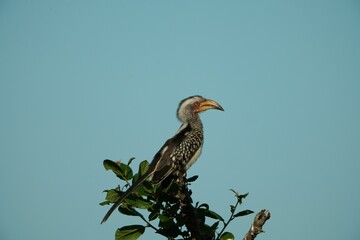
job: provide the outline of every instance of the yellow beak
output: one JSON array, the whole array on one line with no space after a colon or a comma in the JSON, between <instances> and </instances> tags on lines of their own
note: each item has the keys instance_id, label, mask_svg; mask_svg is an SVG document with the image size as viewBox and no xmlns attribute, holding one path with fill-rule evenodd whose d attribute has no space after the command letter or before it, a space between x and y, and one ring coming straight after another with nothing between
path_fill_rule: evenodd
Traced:
<instances>
[{"instance_id":1,"label":"yellow beak","mask_svg":"<svg viewBox=\"0 0 360 240\"><path fill-rule=\"evenodd\" d=\"M224 111L224 110L220 105L220 104L212 100L208 99L205 100L201 102L200 102L199 106L197 110L198 113L201 112L211 109L214 109Z\"/></svg>"}]
</instances>

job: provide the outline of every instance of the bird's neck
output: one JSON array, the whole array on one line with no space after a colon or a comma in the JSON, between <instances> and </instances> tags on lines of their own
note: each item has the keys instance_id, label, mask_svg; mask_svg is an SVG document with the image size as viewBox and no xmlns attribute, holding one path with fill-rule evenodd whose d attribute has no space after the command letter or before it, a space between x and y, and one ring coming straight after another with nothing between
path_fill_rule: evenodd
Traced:
<instances>
[{"instance_id":1,"label":"bird's neck","mask_svg":"<svg viewBox=\"0 0 360 240\"><path fill-rule=\"evenodd\" d=\"M177 133L178 133L187 128L190 127L191 130L198 130L202 132L203 130L203 128L202 123L200 119L195 120L194 118L193 120L191 120L187 122L183 122L181 126L178 130Z\"/></svg>"},{"instance_id":2,"label":"bird's neck","mask_svg":"<svg viewBox=\"0 0 360 240\"><path fill-rule=\"evenodd\" d=\"M199 117L191 119L189 122L185 123L190 125L192 129L197 129L202 131L203 127L202 122Z\"/></svg>"}]
</instances>

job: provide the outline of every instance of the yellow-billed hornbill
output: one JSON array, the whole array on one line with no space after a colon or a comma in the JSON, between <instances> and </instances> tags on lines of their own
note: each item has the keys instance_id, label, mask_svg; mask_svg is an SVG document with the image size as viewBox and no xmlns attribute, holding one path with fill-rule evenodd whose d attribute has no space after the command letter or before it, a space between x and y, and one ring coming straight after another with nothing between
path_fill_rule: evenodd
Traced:
<instances>
[{"instance_id":1,"label":"yellow-billed hornbill","mask_svg":"<svg viewBox=\"0 0 360 240\"><path fill-rule=\"evenodd\" d=\"M136 182L123 193L106 214L101 223L105 222L116 208L144 181L151 176L151 180L153 184L159 183L175 171L177 164L181 163L187 169L197 160L201 152L203 141L203 127L198 113L211 109L224 110L218 103L212 100L203 98L203 97L196 95L187 98L181 101L177 110L177 118L183 123L173 138L167 140L160 150L155 155L146 173L140 177Z\"/></svg>"}]
</instances>

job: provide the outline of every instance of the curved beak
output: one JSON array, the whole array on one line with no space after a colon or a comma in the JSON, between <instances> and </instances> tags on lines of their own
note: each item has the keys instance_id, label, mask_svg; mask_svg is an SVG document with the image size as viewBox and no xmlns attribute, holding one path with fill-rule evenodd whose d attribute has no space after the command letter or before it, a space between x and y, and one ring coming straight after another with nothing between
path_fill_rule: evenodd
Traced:
<instances>
[{"instance_id":1,"label":"curved beak","mask_svg":"<svg viewBox=\"0 0 360 240\"><path fill-rule=\"evenodd\" d=\"M213 100L207 99L203 100L205 101L200 102L199 106L197 110L197 112L201 112L211 109L219 110L224 111L224 110L220 105L220 104Z\"/></svg>"}]
</instances>

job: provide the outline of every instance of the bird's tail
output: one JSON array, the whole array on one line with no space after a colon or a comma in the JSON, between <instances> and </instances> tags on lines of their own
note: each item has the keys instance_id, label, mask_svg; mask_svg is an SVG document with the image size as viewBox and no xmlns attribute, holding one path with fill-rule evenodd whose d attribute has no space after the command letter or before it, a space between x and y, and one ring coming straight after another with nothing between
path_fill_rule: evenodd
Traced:
<instances>
[{"instance_id":1,"label":"bird's tail","mask_svg":"<svg viewBox=\"0 0 360 240\"><path fill-rule=\"evenodd\" d=\"M121 195L118 199L112 206L106 214L101 222L101 224L105 222L110 216L113 212L122 202L124 200L133 192L135 191L137 187L139 187L152 173L153 175L153 171L149 171L150 169L142 176L140 176L138 180L132 185L128 188L126 192Z\"/></svg>"}]
</instances>

